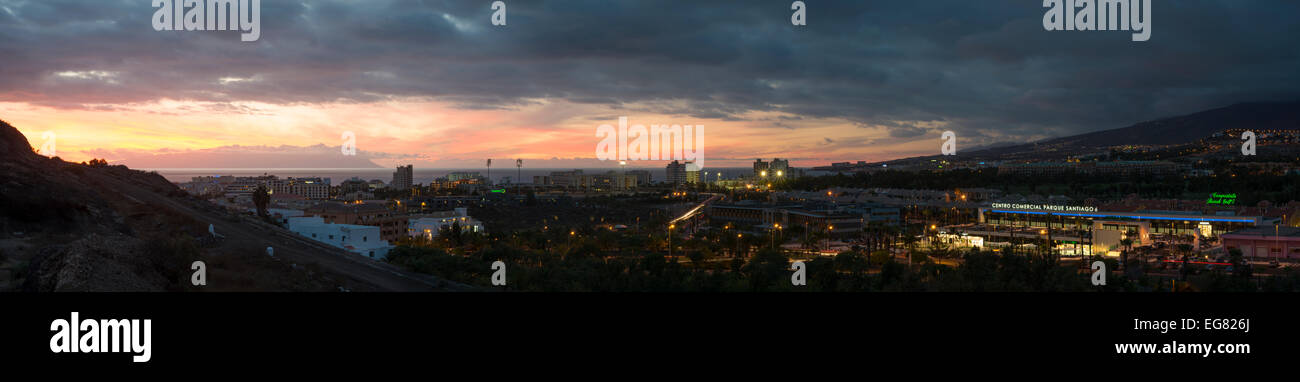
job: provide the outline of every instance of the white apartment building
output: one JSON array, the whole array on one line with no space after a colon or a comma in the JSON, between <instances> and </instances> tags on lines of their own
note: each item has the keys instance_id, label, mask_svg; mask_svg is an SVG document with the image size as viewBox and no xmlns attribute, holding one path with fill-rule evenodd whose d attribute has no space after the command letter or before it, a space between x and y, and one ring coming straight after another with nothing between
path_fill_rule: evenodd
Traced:
<instances>
[{"instance_id":1,"label":"white apartment building","mask_svg":"<svg viewBox=\"0 0 1300 382\"><path fill-rule=\"evenodd\" d=\"M296 195L300 196L306 199L328 199L330 196L330 185L327 179L323 179L318 177L310 178L296 178L291 177L284 179L277 179L267 182L269 187L273 193Z\"/></svg>"},{"instance_id":2,"label":"white apartment building","mask_svg":"<svg viewBox=\"0 0 1300 382\"><path fill-rule=\"evenodd\" d=\"M366 257L379 260L385 258L387 254L394 246L381 238L380 227L358 225L325 223L322 217L293 217L288 219L288 225L290 230L301 235L323 243L329 244Z\"/></svg>"}]
</instances>

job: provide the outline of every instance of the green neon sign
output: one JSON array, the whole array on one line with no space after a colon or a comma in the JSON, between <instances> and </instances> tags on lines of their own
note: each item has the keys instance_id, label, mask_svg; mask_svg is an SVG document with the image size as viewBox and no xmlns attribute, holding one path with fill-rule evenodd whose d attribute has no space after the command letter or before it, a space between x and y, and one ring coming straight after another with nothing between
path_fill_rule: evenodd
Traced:
<instances>
[{"instance_id":1,"label":"green neon sign","mask_svg":"<svg viewBox=\"0 0 1300 382\"><path fill-rule=\"evenodd\" d=\"M1216 193L1211 194L1206 203L1208 205L1234 205L1237 197L1235 193Z\"/></svg>"}]
</instances>

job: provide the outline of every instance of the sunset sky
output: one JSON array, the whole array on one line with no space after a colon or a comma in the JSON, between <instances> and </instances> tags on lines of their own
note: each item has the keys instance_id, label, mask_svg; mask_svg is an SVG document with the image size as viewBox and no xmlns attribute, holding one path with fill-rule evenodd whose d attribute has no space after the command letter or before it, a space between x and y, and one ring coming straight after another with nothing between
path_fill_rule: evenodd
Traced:
<instances>
[{"instance_id":1,"label":"sunset sky","mask_svg":"<svg viewBox=\"0 0 1300 382\"><path fill-rule=\"evenodd\" d=\"M703 124L709 166L745 166L756 157L784 157L797 166L937 154L944 129L958 133L959 149L1048 138L1105 129L1242 102L1296 100L1300 86L1299 1L1200 1L1156 2L1151 41L1132 42L1127 32L1044 32L1040 1L808 1L808 26L790 26L790 1L507 1L507 27L490 25L491 1L262 1L260 40L240 43L238 32L154 31L150 1L0 0L0 118L19 128L39 148L45 131L57 133L58 156L76 162L100 157L134 167L228 167L257 154L285 154L298 159L263 164L270 169L304 161L325 167L356 166L338 153L343 131L355 132L360 157L385 167L408 162L420 167L478 166L487 158L505 161L523 157L534 167L594 164L595 128L626 116L634 123Z\"/></svg>"}]
</instances>

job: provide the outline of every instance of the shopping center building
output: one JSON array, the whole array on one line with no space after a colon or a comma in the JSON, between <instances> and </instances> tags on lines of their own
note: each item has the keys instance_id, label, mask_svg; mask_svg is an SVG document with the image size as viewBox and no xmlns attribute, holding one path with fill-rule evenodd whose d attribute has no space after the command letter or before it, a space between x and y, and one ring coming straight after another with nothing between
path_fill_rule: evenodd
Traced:
<instances>
[{"instance_id":1,"label":"shopping center building","mask_svg":"<svg viewBox=\"0 0 1300 382\"><path fill-rule=\"evenodd\" d=\"M1164 236L1184 236L1217 237L1222 234L1265 226L1270 226L1281 219L1259 216L1245 216L1227 215L1231 210L1209 215L1199 211L1164 211L1160 210L1116 211L1103 211L1091 206L1039 204L1027 203L994 203L978 210L979 233L991 236L988 240L1001 240L1005 239L1050 237L1057 243L1087 243L1093 252L1105 252L1117 250L1124 239L1132 239L1131 246L1140 246L1149 244L1156 238Z\"/></svg>"},{"instance_id":2,"label":"shopping center building","mask_svg":"<svg viewBox=\"0 0 1300 382\"><path fill-rule=\"evenodd\" d=\"M1193 235L1197 233L1204 237L1211 237L1224 233L1271 224L1277 219L1260 216L1209 215L1193 211L1157 211L1143 210L1130 212L1100 211L1095 207L1010 203L994 203L989 207L979 208L979 221L984 224L1057 229L1081 229L1098 225L1105 229L1125 230L1145 227L1150 234Z\"/></svg>"}]
</instances>

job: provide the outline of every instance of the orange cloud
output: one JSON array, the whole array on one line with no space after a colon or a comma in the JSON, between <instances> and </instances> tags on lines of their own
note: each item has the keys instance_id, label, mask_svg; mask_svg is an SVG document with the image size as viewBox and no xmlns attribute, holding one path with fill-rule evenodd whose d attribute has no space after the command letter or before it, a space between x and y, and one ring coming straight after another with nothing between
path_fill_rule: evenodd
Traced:
<instances>
[{"instance_id":1,"label":"orange cloud","mask_svg":"<svg viewBox=\"0 0 1300 382\"><path fill-rule=\"evenodd\" d=\"M253 102L218 103L165 100L150 103L109 105L79 109L56 109L23 103L0 103L0 117L17 127L37 146L43 131L56 132L58 153L65 160L82 161L119 152L173 153L233 146L341 146L344 131L355 132L358 150L374 154L370 159L384 167L407 162L431 167L484 158L547 160L551 158L594 158L595 128L602 123L617 124L617 115L627 115L632 124L667 123L705 125L705 153L710 166L746 166L753 158L790 157L797 166L815 166L843 160L877 160L929 151L926 141L905 142L890 140L884 128L862 127L841 119L791 119L776 123L776 113L751 113L745 121L694 118L686 116L627 111L643 109L629 106L617 110L607 106L538 99L513 109L469 110L426 99L408 99L383 102L279 105ZM109 157L110 162L126 159Z\"/></svg>"}]
</instances>

